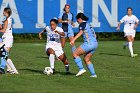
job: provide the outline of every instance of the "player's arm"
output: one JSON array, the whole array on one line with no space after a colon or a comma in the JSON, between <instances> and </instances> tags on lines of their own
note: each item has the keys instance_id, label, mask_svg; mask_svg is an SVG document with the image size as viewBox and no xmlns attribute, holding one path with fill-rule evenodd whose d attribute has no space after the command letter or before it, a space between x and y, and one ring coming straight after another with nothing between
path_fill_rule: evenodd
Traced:
<instances>
[{"instance_id":1,"label":"player's arm","mask_svg":"<svg viewBox=\"0 0 140 93\"><path fill-rule=\"evenodd\" d=\"M63 21L60 17L58 20L59 23L68 23L68 21L67 20Z\"/></svg>"},{"instance_id":2,"label":"player's arm","mask_svg":"<svg viewBox=\"0 0 140 93\"><path fill-rule=\"evenodd\" d=\"M117 30L119 31L120 29L120 25L121 27L122 22L119 22L119 23L116 29Z\"/></svg>"},{"instance_id":3,"label":"player's arm","mask_svg":"<svg viewBox=\"0 0 140 93\"><path fill-rule=\"evenodd\" d=\"M39 32L38 36L39 34L39 39L42 39L42 35L45 31L46 33L46 29L42 30L41 32Z\"/></svg>"},{"instance_id":4,"label":"player's arm","mask_svg":"<svg viewBox=\"0 0 140 93\"><path fill-rule=\"evenodd\" d=\"M55 29L55 33L57 33L61 35L61 36L65 36L65 33L64 32L60 32L56 30Z\"/></svg>"},{"instance_id":5,"label":"player's arm","mask_svg":"<svg viewBox=\"0 0 140 93\"><path fill-rule=\"evenodd\" d=\"M4 25L3 29L0 30L0 32L5 33L6 30L8 25L8 21L7 19L4 23Z\"/></svg>"},{"instance_id":6,"label":"player's arm","mask_svg":"<svg viewBox=\"0 0 140 93\"><path fill-rule=\"evenodd\" d=\"M72 45L74 45L75 41L83 34L83 30L80 30L79 32L73 39L70 43Z\"/></svg>"}]
</instances>

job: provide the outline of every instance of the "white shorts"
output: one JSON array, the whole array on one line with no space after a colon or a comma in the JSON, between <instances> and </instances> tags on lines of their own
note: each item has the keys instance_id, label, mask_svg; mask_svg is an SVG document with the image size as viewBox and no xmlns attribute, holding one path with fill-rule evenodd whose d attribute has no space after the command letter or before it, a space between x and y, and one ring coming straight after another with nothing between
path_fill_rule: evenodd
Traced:
<instances>
[{"instance_id":1,"label":"white shorts","mask_svg":"<svg viewBox=\"0 0 140 93\"><path fill-rule=\"evenodd\" d=\"M7 47L11 48L13 45L13 37L2 37L3 42L5 45L5 47Z\"/></svg>"},{"instance_id":2,"label":"white shorts","mask_svg":"<svg viewBox=\"0 0 140 93\"><path fill-rule=\"evenodd\" d=\"M134 30L130 30L132 31L125 31L124 33L124 37L130 36L135 37L136 31Z\"/></svg>"},{"instance_id":3,"label":"white shorts","mask_svg":"<svg viewBox=\"0 0 140 93\"><path fill-rule=\"evenodd\" d=\"M64 54L63 49L62 51L62 47L58 47L50 45L47 44L45 50L46 51L50 48L54 50L55 51L55 55L58 57L59 57Z\"/></svg>"}]
</instances>

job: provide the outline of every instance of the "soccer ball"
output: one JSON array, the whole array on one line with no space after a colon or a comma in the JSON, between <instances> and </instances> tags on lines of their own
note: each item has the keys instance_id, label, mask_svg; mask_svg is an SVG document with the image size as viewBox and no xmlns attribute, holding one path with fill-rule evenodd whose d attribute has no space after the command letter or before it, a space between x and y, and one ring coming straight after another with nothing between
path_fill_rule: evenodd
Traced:
<instances>
[{"instance_id":1,"label":"soccer ball","mask_svg":"<svg viewBox=\"0 0 140 93\"><path fill-rule=\"evenodd\" d=\"M54 73L53 72L53 71L51 67L45 67L44 72L44 74L48 75L48 76Z\"/></svg>"}]
</instances>

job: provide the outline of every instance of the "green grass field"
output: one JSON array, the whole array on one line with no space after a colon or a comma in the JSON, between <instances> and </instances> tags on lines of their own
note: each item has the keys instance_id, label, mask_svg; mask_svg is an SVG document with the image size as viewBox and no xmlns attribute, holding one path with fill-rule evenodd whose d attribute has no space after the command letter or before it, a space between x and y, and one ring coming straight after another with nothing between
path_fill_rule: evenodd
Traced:
<instances>
[{"instance_id":1,"label":"green grass field","mask_svg":"<svg viewBox=\"0 0 140 93\"><path fill-rule=\"evenodd\" d=\"M44 51L45 45L45 43L15 43L10 56L18 70L20 74L18 75L11 75L7 74L3 75L0 76L0 93L140 93L140 46L140 42L136 41L134 46L135 50L135 52L139 54L139 56L135 58L130 58L128 49L123 50L122 47L123 41L101 41L100 43L99 41L99 46L95 54L92 59L92 61L94 64L96 72L98 76L98 78L90 78L90 73L87 71L83 76L79 77L75 77L75 75L78 71L78 70L73 60L69 43L68 42L65 48L65 51L70 63L71 71L72 74L68 75L65 74L64 66L61 62L57 61L56 60L55 67L57 72L56 74L51 76L47 76L42 73L45 67L49 65L49 61ZM78 45L81 43L77 43Z\"/></svg>"}]
</instances>

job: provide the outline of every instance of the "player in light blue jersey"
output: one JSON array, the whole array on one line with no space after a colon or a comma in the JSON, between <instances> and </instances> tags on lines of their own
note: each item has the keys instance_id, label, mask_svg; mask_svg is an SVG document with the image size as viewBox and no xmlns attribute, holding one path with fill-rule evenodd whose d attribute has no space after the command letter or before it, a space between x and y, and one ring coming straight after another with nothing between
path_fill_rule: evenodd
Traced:
<instances>
[{"instance_id":1,"label":"player in light blue jersey","mask_svg":"<svg viewBox=\"0 0 140 93\"><path fill-rule=\"evenodd\" d=\"M91 77L97 77L97 75L95 73L93 65L91 61L90 61L92 56L94 53L98 45L98 42L97 42L95 34L93 29L86 21L88 20L88 16L87 18L83 13L78 13L80 14L77 14L76 18L79 25L79 32L70 43L71 44L75 44L75 41L81 36L83 36L84 43L82 44L73 52L74 60L77 65L79 69L79 72L75 75L78 76L79 76L86 72L86 71L83 66L82 61L80 57L80 55L84 55L84 62L86 63L87 67L89 70L91 74Z\"/></svg>"},{"instance_id":2,"label":"player in light blue jersey","mask_svg":"<svg viewBox=\"0 0 140 93\"><path fill-rule=\"evenodd\" d=\"M65 33L65 37L61 39L62 41L62 47L66 46L65 45L66 39L64 39L68 37L71 42L74 37L73 26L75 26L74 22L73 21L73 15L70 11L70 5L68 4L66 4L64 8L64 11L61 13L60 14L58 18L59 23L63 24L62 25L62 29L63 29ZM75 51L76 48L75 45L72 44L71 46L72 48L72 52Z\"/></svg>"}]
</instances>

